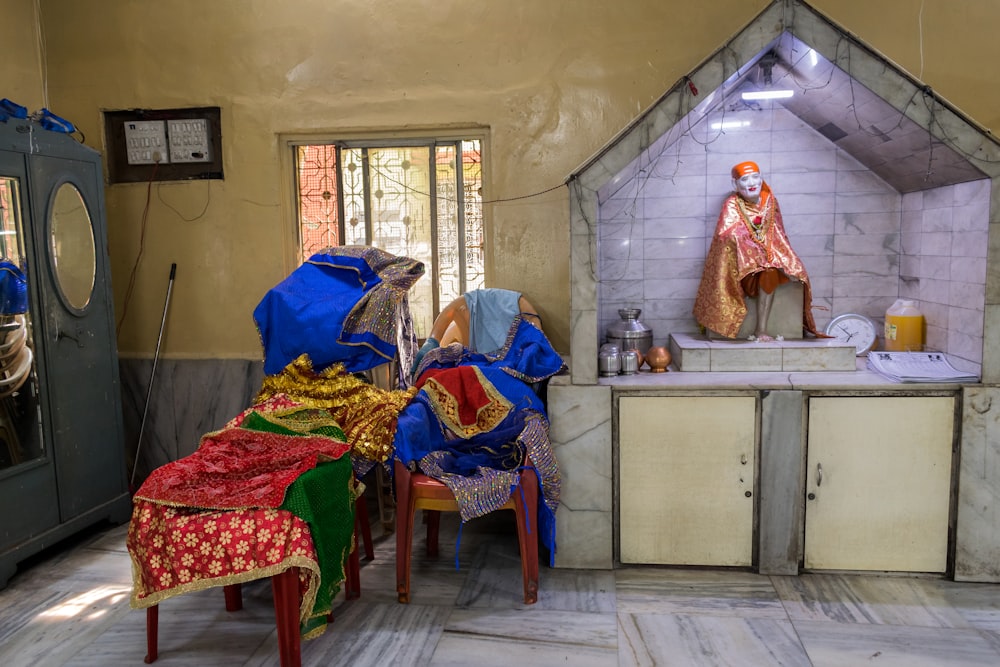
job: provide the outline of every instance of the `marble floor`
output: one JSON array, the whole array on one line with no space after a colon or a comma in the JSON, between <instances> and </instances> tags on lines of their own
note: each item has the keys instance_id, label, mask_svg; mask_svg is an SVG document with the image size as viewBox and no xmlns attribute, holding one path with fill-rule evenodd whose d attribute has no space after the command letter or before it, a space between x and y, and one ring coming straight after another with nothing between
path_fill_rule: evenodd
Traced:
<instances>
[{"instance_id":1,"label":"marble floor","mask_svg":"<svg viewBox=\"0 0 1000 667\"><path fill-rule=\"evenodd\" d=\"M859 665L940 666L1000 666L1000 585L957 583L936 578L816 574L793 577L765 576L743 571L635 567L598 571L540 568L540 600L533 606L523 605L518 551L509 512L467 524L461 533L458 571L455 567L456 515L444 515L440 558L422 556L423 537L416 542L410 605L398 604L394 590L394 540L376 525L375 559L362 563L360 599L337 603L334 624L319 638L302 643L303 665L478 665L561 665L796 666L839 667ZM0 666L19 667L141 665L145 654L145 611L129 609L130 567L124 544L126 525L91 531L26 562L0 595ZM278 665L270 583L262 581L244 585L244 610L226 613L221 589L213 589L169 599L160 605L159 666Z\"/></svg>"}]
</instances>

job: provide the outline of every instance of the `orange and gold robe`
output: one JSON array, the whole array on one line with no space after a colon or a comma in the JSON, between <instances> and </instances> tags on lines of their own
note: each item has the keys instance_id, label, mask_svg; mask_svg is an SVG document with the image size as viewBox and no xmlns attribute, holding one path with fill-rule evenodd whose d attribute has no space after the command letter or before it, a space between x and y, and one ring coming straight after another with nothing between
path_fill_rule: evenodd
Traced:
<instances>
[{"instance_id":1,"label":"orange and gold robe","mask_svg":"<svg viewBox=\"0 0 1000 667\"><path fill-rule=\"evenodd\" d=\"M767 268L774 268L803 284L803 330L818 336L811 310L811 290L808 275L802 262L792 248L785 232L779 207L767 184L763 182L761 196L756 206L734 193L725 200L707 256L693 311L698 323L710 330L727 337L736 338L747 312L741 280Z\"/></svg>"}]
</instances>

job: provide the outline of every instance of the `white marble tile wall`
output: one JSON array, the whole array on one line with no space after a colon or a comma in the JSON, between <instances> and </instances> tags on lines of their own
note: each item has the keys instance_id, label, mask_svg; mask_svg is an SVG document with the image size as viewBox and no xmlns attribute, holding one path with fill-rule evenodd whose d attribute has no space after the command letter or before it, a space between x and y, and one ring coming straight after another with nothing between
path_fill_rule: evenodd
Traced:
<instances>
[{"instance_id":1,"label":"white marble tile wall","mask_svg":"<svg viewBox=\"0 0 1000 667\"><path fill-rule=\"evenodd\" d=\"M660 139L620 172L629 178L613 178L599 194L598 257L598 334L602 339L608 326L618 320L620 307L642 308L642 321L654 331L654 344L666 344L669 333L697 331L691 312L704 261L722 201L731 190L730 168L740 160L755 159L780 203L787 232L811 277L815 319L821 329L835 313L862 312L882 326L885 310L898 298L916 298L928 319L928 345L977 364L981 363L990 190L988 180L902 195L778 103L752 109L729 105L726 111L710 114L670 143Z\"/></svg>"},{"instance_id":2,"label":"white marble tile wall","mask_svg":"<svg viewBox=\"0 0 1000 667\"><path fill-rule=\"evenodd\" d=\"M962 410L961 449L957 498L956 535L954 562L955 579L967 581L1000 581L1000 489L997 484L997 471L1000 467L1000 390L994 387L969 387L963 390Z\"/></svg>"},{"instance_id":3,"label":"white marble tile wall","mask_svg":"<svg viewBox=\"0 0 1000 667\"><path fill-rule=\"evenodd\" d=\"M903 195L903 218L901 228L900 297L916 299L927 320L927 345L978 364L982 363L986 269L987 264L990 181L983 180Z\"/></svg>"}]
</instances>

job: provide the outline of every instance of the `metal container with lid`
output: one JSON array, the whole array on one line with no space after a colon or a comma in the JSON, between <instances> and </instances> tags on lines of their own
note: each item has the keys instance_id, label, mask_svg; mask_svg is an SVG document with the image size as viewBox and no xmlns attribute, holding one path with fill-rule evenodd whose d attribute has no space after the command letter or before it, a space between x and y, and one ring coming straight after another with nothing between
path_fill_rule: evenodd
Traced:
<instances>
[{"instance_id":1,"label":"metal container with lid","mask_svg":"<svg viewBox=\"0 0 1000 667\"><path fill-rule=\"evenodd\" d=\"M641 309L635 308L623 308L618 310L621 320L609 326L606 333L608 343L616 344L622 351L632 349L638 350L643 356L652 344L652 330L639 320Z\"/></svg>"},{"instance_id":2,"label":"metal container with lid","mask_svg":"<svg viewBox=\"0 0 1000 667\"><path fill-rule=\"evenodd\" d=\"M636 349L631 348L620 352L620 358L621 374L626 375L636 374L638 372L640 361L639 353Z\"/></svg>"},{"instance_id":3,"label":"metal container with lid","mask_svg":"<svg viewBox=\"0 0 1000 667\"><path fill-rule=\"evenodd\" d=\"M619 349L616 344L606 343L601 346L599 351L598 364L599 374L602 376L612 376L616 375L620 372L621 368Z\"/></svg>"}]
</instances>

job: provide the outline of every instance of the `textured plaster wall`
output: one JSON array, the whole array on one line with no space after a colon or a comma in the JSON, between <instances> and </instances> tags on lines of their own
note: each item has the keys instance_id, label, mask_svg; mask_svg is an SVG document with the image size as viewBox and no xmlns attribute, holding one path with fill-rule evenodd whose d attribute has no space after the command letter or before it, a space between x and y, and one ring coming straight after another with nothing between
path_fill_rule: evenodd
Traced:
<instances>
[{"instance_id":1,"label":"textured plaster wall","mask_svg":"<svg viewBox=\"0 0 1000 667\"><path fill-rule=\"evenodd\" d=\"M4 0L2 21L0 23L0 42L3 46L3 66L0 70L0 99L6 98L33 111L44 106L44 97L41 56L36 27L38 23L36 19L35 2L31 0Z\"/></svg>"},{"instance_id":2,"label":"textured plaster wall","mask_svg":"<svg viewBox=\"0 0 1000 667\"><path fill-rule=\"evenodd\" d=\"M177 358L257 358L261 352L250 314L263 293L291 271L292 220L279 148L279 134L484 126L490 129L489 200L513 199L554 188L547 194L495 204L489 212L489 285L523 290L539 306L557 349L569 349L569 204L564 179L685 74L707 58L769 3L764 0L713 0L703 3L656 0L565 0L493 2L372 0L238 0L138 2L134 0L44 0L40 6L50 109L79 125L89 145L102 150L101 109L221 106L226 180L154 184L142 234L148 189L142 184L109 186L106 192L116 311L126 316L118 339L122 356L151 356L156 343L170 263L179 265L162 355ZM812 4L926 82L984 126L1000 126L1000 87L989 63L1000 61L1000 44L990 33L1000 19L1000 5L991 1L823 0ZM18 77L28 96L42 90L18 55ZM142 246L133 295L125 311L125 292ZM14 8L29 22L34 3L18 0ZM12 33L30 49L30 31ZM918 20L924 24L923 53L918 46Z\"/></svg>"}]
</instances>

